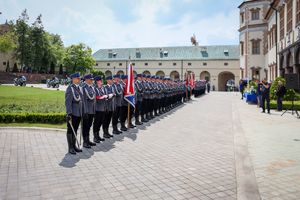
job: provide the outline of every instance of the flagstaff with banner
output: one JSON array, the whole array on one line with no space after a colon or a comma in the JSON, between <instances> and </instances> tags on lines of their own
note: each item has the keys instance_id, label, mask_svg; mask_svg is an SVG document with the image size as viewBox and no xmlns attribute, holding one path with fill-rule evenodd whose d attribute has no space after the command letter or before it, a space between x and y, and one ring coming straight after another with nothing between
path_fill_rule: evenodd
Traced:
<instances>
[{"instance_id":1,"label":"flagstaff with banner","mask_svg":"<svg viewBox=\"0 0 300 200\"><path fill-rule=\"evenodd\" d=\"M128 67L127 72L128 78L126 84L126 88L124 96L124 98L128 103L128 117L127 115L128 123L128 128L129 126L131 121L130 116L130 105L134 107L132 108L135 108L135 93L134 82L133 71L132 64L130 61Z\"/></svg>"}]
</instances>

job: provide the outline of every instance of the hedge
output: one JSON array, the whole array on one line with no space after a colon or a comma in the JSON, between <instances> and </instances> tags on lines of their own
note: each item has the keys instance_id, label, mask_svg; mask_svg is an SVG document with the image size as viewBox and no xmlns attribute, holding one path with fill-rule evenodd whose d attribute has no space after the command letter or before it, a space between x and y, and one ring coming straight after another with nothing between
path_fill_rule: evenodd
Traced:
<instances>
[{"instance_id":1,"label":"hedge","mask_svg":"<svg viewBox=\"0 0 300 200\"><path fill-rule=\"evenodd\" d=\"M290 101L283 101L283 110L285 110L291 106L292 104L292 102ZM271 101L270 104L270 108L273 109L277 109L277 102L275 101ZM300 106L299 101L295 101L294 103L295 109L298 109L296 110L300 111Z\"/></svg>"},{"instance_id":2,"label":"hedge","mask_svg":"<svg viewBox=\"0 0 300 200\"><path fill-rule=\"evenodd\" d=\"M56 124L61 124L65 122L66 122L66 114L64 113L0 113L0 123L22 123L26 122L31 123L37 123Z\"/></svg>"}]
</instances>

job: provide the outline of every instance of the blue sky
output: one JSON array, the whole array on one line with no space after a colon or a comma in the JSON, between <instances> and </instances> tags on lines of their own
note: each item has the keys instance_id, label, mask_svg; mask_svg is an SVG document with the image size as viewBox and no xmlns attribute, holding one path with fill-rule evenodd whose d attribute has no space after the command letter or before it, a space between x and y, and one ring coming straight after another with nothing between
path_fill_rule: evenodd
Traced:
<instances>
[{"instance_id":1,"label":"blue sky","mask_svg":"<svg viewBox=\"0 0 300 200\"><path fill-rule=\"evenodd\" d=\"M200 45L238 44L238 35L239 11L236 7L242 2L239 0L84 0L53 0L49 1L27 0L0 0L0 13L0 23L4 23L6 19L11 20L15 20L19 17L21 12L26 8L30 17L31 24L39 14L42 14L42 19L45 29L52 33L56 33L61 35L66 46L72 44L81 42L85 43L95 51L101 48L114 48L164 46L190 46L190 37L195 33Z\"/></svg>"}]
</instances>

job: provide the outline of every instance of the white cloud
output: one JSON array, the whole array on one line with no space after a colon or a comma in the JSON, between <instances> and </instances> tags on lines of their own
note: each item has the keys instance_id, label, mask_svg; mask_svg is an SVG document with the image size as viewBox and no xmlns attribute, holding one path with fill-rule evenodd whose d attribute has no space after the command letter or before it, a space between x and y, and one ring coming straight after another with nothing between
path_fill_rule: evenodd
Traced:
<instances>
[{"instance_id":1,"label":"white cloud","mask_svg":"<svg viewBox=\"0 0 300 200\"><path fill-rule=\"evenodd\" d=\"M195 33L199 41L200 45L206 45L218 42L219 43L230 41L238 41L238 14L237 10L233 10L227 13L219 13L210 18L198 19L196 13L189 13L184 15L181 20L173 24L165 25L157 23L161 13L166 13L170 12L171 0L143 0L138 2L131 11L136 15L136 20L128 23L123 23L116 16L113 10L104 3L100 3L97 12L86 15L79 11L68 7L64 9L65 13L65 22L67 26L85 35L85 42L95 51L101 48L134 47L159 46L190 45L190 36ZM70 36L65 37L68 40Z\"/></svg>"}]
</instances>

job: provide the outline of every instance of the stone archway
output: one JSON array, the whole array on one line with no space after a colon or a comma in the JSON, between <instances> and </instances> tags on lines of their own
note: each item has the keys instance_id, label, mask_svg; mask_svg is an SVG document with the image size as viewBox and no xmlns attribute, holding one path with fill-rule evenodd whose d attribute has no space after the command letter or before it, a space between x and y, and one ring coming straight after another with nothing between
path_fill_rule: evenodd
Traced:
<instances>
[{"instance_id":1,"label":"stone archway","mask_svg":"<svg viewBox=\"0 0 300 200\"><path fill-rule=\"evenodd\" d=\"M134 69L133 74L135 78L137 75L137 73Z\"/></svg>"},{"instance_id":2,"label":"stone archway","mask_svg":"<svg viewBox=\"0 0 300 200\"><path fill-rule=\"evenodd\" d=\"M124 75L125 74L123 70L120 70L116 73L119 75Z\"/></svg>"},{"instance_id":3,"label":"stone archway","mask_svg":"<svg viewBox=\"0 0 300 200\"><path fill-rule=\"evenodd\" d=\"M151 75L150 71L146 70L142 73L146 75Z\"/></svg>"},{"instance_id":4,"label":"stone archway","mask_svg":"<svg viewBox=\"0 0 300 200\"><path fill-rule=\"evenodd\" d=\"M209 72L207 71L202 71L200 74L200 80L203 80L210 81L210 79L211 77Z\"/></svg>"},{"instance_id":5,"label":"stone archway","mask_svg":"<svg viewBox=\"0 0 300 200\"><path fill-rule=\"evenodd\" d=\"M157 71L156 74L156 76L163 77L165 77L165 73L162 71Z\"/></svg>"},{"instance_id":6,"label":"stone archway","mask_svg":"<svg viewBox=\"0 0 300 200\"><path fill-rule=\"evenodd\" d=\"M231 72L226 71L219 73L218 78L218 91L226 91L226 85L229 79L230 80L235 80L235 77L233 73Z\"/></svg>"},{"instance_id":7,"label":"stone archway","mask_svg":"<svg viewBox=\"0 0 300 200\"><path fill-rule=\"evenodd\" d=\"M110 70L106 70L108 71L105 71L105 77L112 76L112 72Z\"/></svg>"},{"instance_id":8,"label":"stone archway","mask_svg":"<svg viewBox=\"0 0 300 200\"><path fill-rule=\"evenodd\" d=\"M173 80L179 80L180 78L179 72L177 71L172 71L170 74L170 78Z\"/></svg>"}]
</instances>

